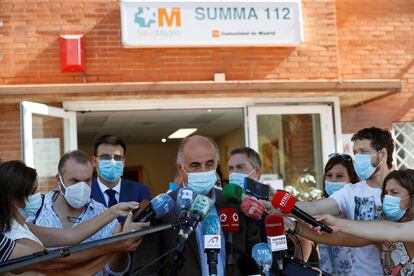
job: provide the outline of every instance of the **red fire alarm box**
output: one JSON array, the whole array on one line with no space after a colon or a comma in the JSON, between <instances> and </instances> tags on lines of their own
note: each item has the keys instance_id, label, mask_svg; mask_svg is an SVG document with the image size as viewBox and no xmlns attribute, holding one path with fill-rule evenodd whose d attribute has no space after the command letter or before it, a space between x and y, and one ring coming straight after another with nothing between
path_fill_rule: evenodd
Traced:
<instances>
[{"instance_id":1,"label":"red fire alarm box","mask_svg":"<svg viewBox=\"0 0 414 276\"><path fill-rule=\"evenodd\" d=\"M86 67L85 48L85 39L84 35L60 35L60 46L61 68L61 72L85 72Z\"/></svg>"}]
</instances>

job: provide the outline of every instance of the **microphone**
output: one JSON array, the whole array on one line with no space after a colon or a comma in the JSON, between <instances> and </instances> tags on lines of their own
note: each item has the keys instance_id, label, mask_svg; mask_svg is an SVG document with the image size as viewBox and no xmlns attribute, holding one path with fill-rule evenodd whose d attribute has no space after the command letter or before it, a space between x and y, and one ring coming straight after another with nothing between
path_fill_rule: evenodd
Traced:
<instances>
[{"instance_id":1,"label":"microphone","mask_svg":"<svg viewBox=\"0 0 414 276\"><path fill-rule=\"evenodd\" d=\"M266 207L260 202L256 199L250 196L245 195L243 199L240 206L242 211L246 216L255 220L259 220L262 216L266 209Z\"/></svg>"},{"instance_id":2,"label":"microphone","mask_svg":"<svg viewBox=\"0 0 414 276\"><path fill-rule=\"evenodd\" d=\"M179 214L178 219L181 225L185 224L188 222L189 218L189 210L193 201L195 197L195 194L191 188L180 188L177 194L176 205L179 210Z\"/></svg>"},{"instance_id":3,"label":"microphone","mask_svg":"<svg viewBox=\"0 0 414 276\"><path fill-rule=\"evenodd\" d=\"M313 217L302 210L295 206L296 201L292 195L287 192L278 190L274 196L271 201L272 206L284 214L288 214L291 213L314 227L320 227L324 231L328 233L332 233L333 232L331 228L317 221Z\"/></svg>"},{"instance_id":4,"label":"microphone","mask_svg":"<svg viewBox=\"0 0 414 276\"><path fill-rule=\"evenodd\" d=\"M265 219L265 229L267 236L267 241L270 248L273 253L273 257L276 261L277 266L277 270L282 271L283 269L283 256L277 251L282 251L288 249L286 237L284 234L285 229L284 228L284 221L283 217L275 214L270 214Z\"/></svg>"},{"instance_id":5,"label":"microphone","mask_svg":"<svg viewBox=\"0 0 414 276\"><path fill-rule=\"evenodd\" d=\"M220 224L217 216L208 215L203 222L202 228L204 236L204 244L205 252L207 255L207 262L209 269L209 275L217 276L218 253L220 252L221 246Z\"/></svg>"},{"instance_id":6,"label":"microphone","mask_svg":"<svg viewBox=\"0 0 414 276\"><path fill-rule=\"evenodd\" d=\"M236 204L240 204L245 196L245 193L243 188L236 184L230 183L228 183L223 189L223 193L222 193L224 200Z\"/></svg>"},{"instance_id":7,"label":"microphone","mask_svg":"<svg viewBox=\"0 0 414 276\"><path fill-rule=\"evenodd\" d=\"M182 252L184 248L184 244L187 239L197 226L199 222L203 220L208 214L213 205L213 201L205 195L198 194L192 203L189 211L190 215L190 218L184 228L180 229L178 234L176 252Z\"/></svg>"},{"instance_id":8,"label":"microphone","mask_svg":"<svg viewBox=\"0 0 414 276\"><path fill-rule=\"evenodd\" d=\"M133 222L147 222L154 218L160 218L164 216L172 210L174 203L171 197L165 193L161 193L150 201L145 200L140 203L140 208L135 211L133 215Z\"/></svg>"},{"instance_id":9,"label":"microphone","mask_svg":"<svg viewBox=\"0 0 414 276\"><path fill-rule=\"evenodd\" d=\"M252 249L252 257L256 262L262 269L263 272L267 275L269 275L269 271L272 265L272 256L270 247L265 243L259 243L255 245L254 245Z\"/></svg>"},{"instance_id":10,"label":"microphone","mask_svg":"<svg viewBox=\"0 0 414 276\"><path fill-rule=\"evenodd\" d=\"M239 216L236 208L224 208L220 210L219 215L220 213L220 218L221 228L226 232L233 233L231 232L236 232L240 230L240 227Z\"/></svg>"},{"instance_id":11,"label":"microphone","mask_svg":"<svg viewBox=\"0 0 414 276\"><path fill-rule=\"evenodd\" d=\"M226 249L226 264L232 265L234 264L233 247L233 232L238 232L240 229L240 225L239 216L236 208L224 208L219 211L220 222L222 231L227 232L227 233L228 242L231 247L232 248Z\"/></svg>"}]
</instances>

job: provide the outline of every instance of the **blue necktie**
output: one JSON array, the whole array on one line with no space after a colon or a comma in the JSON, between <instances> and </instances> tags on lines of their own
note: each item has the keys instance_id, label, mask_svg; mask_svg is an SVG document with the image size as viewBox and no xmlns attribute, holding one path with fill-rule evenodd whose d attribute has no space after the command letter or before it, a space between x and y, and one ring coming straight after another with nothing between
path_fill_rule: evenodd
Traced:
<instances>
[{"instance_id":1,"label":"blue necktie","mask_svg":"<svg viewBox=\"0 0 414 276\"><path fill-rule=\"evenodd\" d=\"M116 191L112 189L108 189L104 192L109 196L108 207L109 209L112 206L117 204L118 203L115 197Z\"/></svg>"}]
</instances>

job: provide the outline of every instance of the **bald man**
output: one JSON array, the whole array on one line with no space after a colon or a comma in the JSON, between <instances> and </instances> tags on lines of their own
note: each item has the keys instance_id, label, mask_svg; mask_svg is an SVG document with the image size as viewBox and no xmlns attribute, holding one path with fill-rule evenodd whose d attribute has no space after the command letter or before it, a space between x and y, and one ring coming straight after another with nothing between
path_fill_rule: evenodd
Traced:
<instances>
[{"instance_id":1,"label":"bald man","mask_svg":"<svg viewBox=\"0 0 414 276\"><path fill-rule=\"evenodd\" d=\"M215 188L216 179L216 170L219 163L219 151L216 143L211 138L196 135L184 139L178 149L176 166L183 179L183 186L192 188L196 193L205 195L213 199L214 205L209 215L218 215L222 208L236 208L240 218L240 231L234 232L230 244L228 233L222 233L222 246L218 258L217 272L219 276L228 275L244 275L238 270L239 265L238 260L243 257L250 256L252 247L260 241L259 234L254 221L244 216L240 210L239 206L224 201L221 190ZM157 258L175 247L178 234L178 230L167 230L145 238L141 246L135 253L133 265L133 275L166 275L170 276L173 269L173 259L168 255L144 269L142 268ZM185 261L178 272L179 276L208 275L207 257L204 251L203 244L202 221L188 239L183 255ZM176 208L157 223L161 224L174 223L177 219L179 210ZM178 189L170 193L174 201L176 200Z\"/></svg>"}]
</instances>

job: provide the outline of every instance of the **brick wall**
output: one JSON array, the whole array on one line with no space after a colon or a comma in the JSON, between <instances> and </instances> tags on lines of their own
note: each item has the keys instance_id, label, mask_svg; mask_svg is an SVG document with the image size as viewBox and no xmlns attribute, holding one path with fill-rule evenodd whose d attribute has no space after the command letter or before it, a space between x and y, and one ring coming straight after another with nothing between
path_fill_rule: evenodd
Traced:
<instances>
[{"instance_id":1,"label":"brick wall","mask_svg":"<svg viewBox=\"0 0 414 276\"><path fill-rule=\"evenodd\" d=\"M366 1L346 0L336 0L336 10L337 16L340 76L343 79L366 79L371 78L402 79L404 83L402 92L397 95L391 96L356 107L342 111L342 120L343 132L354 132L361 128L373 125L390 129L393 121L414 121L414 91L414 2L410 0L389 1L385 0L370 0Z\"/></svg>"},{"instance_id":2,"label":"brick wall","mask_svg":"<svg viewBox=\"0 0 414 276\"><path fill-rule=\"evenodd\" d=\"M14 160L18 160L22 159L21 150L21 142L20 119L20 112L19 105L0 105L0 161Z\"/></svg>"},{"instance_id":3,"label":"brick wall","mask_svg":"<svg viewBox=\"0 0 414 276\"><path fill-rule=\"evenodd\" d=\"M335 4L334 0L303 0L303 7L305 39L306 43L299 47L247 48L196 48L168 49L127 49L121 47L121 38L119 1L100 0L96 1L73 0L69 1L58 0L51 2L27 0L23 1L8 0L2 2L4 26L0 29L3 35L0 41L0 55L4 57L0 62L0 83L8 84L29 83L88 82L191 80L211 80L214 72L225 72L228 80L260 79L313 79L317 78L336 79L338 74ZM87 69L85 74L60 73L59 47L58 40L60 34L79 34L85 34L86 38Z\"/></svg>"}]
</instances>

